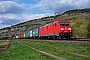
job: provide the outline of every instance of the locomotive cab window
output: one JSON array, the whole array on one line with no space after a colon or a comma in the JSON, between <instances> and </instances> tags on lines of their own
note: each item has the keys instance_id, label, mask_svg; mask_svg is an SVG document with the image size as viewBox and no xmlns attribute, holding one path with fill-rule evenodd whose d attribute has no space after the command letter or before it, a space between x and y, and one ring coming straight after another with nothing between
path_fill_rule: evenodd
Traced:
<instances>
[{"instance_id":1,"label":"locomotive cab window","mask_svg":"<svg viewBox=\"0 0 90 60\"><path fill-rule=\"evenodd\" d=\"M70 26L70 23L68 22L60 22L60 26Z\"/></svg>"}]
</instances>

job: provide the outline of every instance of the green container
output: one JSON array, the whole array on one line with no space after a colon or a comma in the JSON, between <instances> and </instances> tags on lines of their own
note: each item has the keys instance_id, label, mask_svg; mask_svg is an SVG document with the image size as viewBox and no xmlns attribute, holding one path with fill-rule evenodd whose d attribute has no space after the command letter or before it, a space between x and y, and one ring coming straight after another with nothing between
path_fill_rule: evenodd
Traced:
<instances>
[{"instance_id":1,"label":"green container","mask_svg":"<svg viewBox=\"0 0 90 60\"><path fill-rule=\"evenodd\" d=\"M35 30L32 30L32 36L35 36Z\"/></svg>"},{"instance_id":2,"label":"green container","mask_svg":"<svg viewBox=\"0 0 90 60\"><path fill-rule=\"evenodd\" d=\"M25 34L25 38L28 37L28 32L23 33Z\"/></svg>"}]
</instances>

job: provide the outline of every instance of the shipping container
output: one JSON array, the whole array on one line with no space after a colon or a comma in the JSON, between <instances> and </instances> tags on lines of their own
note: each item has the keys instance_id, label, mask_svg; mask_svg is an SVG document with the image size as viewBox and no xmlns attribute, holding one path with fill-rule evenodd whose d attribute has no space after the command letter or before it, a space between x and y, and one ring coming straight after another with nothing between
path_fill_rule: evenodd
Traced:
<instances>
[{"instance_id":1,"label":"shipping container","mask_svg":"<svg viewBox=\"0 0 90 60\"><path fill-rule=\"evenodd\" d=\"M29 37L28 36L28 32L23 33L25 34L25 38Z\"/></svg>"},{"instance_id":2,"label":"shipping container","mask_svg":"<svg viewBox=\"0 0 90 60\"><path fill-rule=\"evenodd\" d=\"M21 38L24 38L24 33L22 33L21 36Z\"/></svg>"},{"instance_id":3,"label":"shipping container","mask_svg":"<svg viewBox=\"0 0 90 60\"><path fill-rule=\"evenodd\" d=\"M21 38L21 34L20 35L19 33L18 38Z\"/></svg>"},{"instance_id":4,"label":"shipping container","mask_svg":"<svg viewBox=\"0 0 90 60\"><path fill-rule=\"evenodd\" d=\"M30 31L28 31L28 37L30 37Z\"/></svg>"},{"instance_id":5,"label":"shipping container","mask_svg":"<svg viewBox=\"0 0 90 60\"><path fill-rule=\"evenodd\" d=\"M34 38L35 34L35 30L32 30L32 35Z\"/></svg>"},{"instance_id":6,"label":"shipping container","mask_svg":"<svg viewBox=\"0 0 90 60\"><path fill-rule=\"evenodd\" d=\"M30 32L30 37L32 37L32 29Z\"/></svg>"},{"instance_id":7,"label":"shipping container","mask_svg":"<svg viewBox=\"0 0 90 60\"><path fill-rule=\"evenodd\" d=\"M39 29L37 29L39 28L35 29L35 36L39 36Z\"/></svg>"}]
</instances>

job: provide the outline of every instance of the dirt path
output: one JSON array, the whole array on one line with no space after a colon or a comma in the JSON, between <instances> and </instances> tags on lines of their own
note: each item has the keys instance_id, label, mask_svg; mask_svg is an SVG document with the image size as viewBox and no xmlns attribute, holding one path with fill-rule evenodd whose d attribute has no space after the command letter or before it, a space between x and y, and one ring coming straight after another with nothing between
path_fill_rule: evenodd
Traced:
<instances>
[{"instance_id":1,"label":"dirt path","mask_svg":"<svg viewBox=\"0 0 90 60\"><path fill-rule=\"evenodd\" d=\"M10 42L0 41L0 45L8 45L9 43Z\"/></svg>"},{"instance_id":2,"label":"dirt path","mask_svg":"<svg viewBox=\"0 0 90 60\"><path fill-rule=\"evenodd\" d=\"M52 54L42 51L32 47L29 47L37 51L47 55L53 57L58 60L67 60L67 59L62 57L56 56Z\"/></svg>"},{"instance_id":3,"label":"dirt path","mask_svg":"<svg viewBox=\"0 0 90 60\"><path fill-rule=\"evenodd\" d=\"M88 55L79 54L70 52L68 52L68 53L80 56L89 58L90 56Z\"/></svg>"},{"instance_id":4,"label":"dirt path","mask_svg":"<svg viewBox=\"0 0 90 60\"><path fill-rule=\"evenodd\" d=\"M85 57L88 58L90 57L90 55L78 54L79 53L70 52L66 52L74 55ZM65 52L63 50L59 50L61 52Z\"/></svg>"}]
</instances>

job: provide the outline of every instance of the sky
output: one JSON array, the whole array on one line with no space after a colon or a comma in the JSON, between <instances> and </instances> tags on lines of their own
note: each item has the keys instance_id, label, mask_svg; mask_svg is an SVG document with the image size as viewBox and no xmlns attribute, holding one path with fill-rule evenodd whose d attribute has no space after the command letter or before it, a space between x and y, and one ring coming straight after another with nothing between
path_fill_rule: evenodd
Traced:
<instances>
[{"instance_id":1,"label":"sky","mask_svg":"<svg viewBox=\"0 0 90 60\"><path fill-rule=\"evenodd\" d=\"M49 16L53 16L55 12L63 13L64 12L70 10L77 9L90 8L90 0L0 0L0 29L6 27L10 26L24 22L28 21L29 20L39 19L40 18Z\"/></svg>"}]
</instances>

